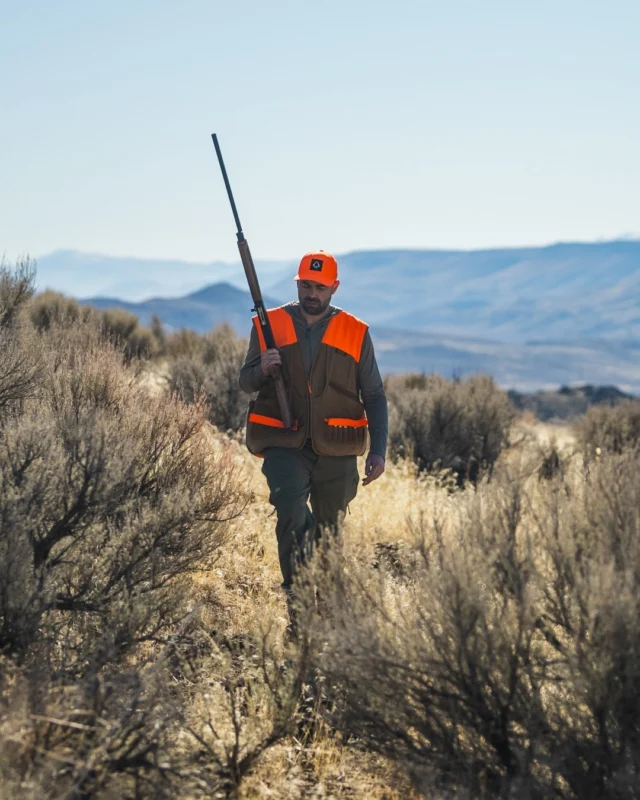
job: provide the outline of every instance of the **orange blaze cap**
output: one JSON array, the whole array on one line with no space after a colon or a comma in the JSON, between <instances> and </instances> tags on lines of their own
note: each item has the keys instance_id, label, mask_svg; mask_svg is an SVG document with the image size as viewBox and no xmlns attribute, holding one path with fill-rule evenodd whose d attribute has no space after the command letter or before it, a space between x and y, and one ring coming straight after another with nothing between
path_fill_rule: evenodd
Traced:
<instances>
[{"instance_id":1,"label":"orange blaze cap","mask_svg":"<svg viewBox=\"0 0 640 800\"><path fill-rule=\"evenodd\" d=\"M331 255L321 250L307 253L302 257L295 280L304 280L313 281L328 286L333 285L338 277L338 267L336 259Z\"/></svg>"}]
</instances>

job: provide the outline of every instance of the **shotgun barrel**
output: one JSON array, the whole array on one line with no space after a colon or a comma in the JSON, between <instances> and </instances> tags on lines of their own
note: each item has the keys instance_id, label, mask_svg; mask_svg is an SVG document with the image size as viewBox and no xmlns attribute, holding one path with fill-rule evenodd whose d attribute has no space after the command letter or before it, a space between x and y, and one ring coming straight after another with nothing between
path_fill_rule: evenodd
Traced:
<instances>
[{"instance_id":1,"label":"shotgun barrel","mask_svg":"<svg viewBox=\"0 0 640 800\"><path fill-rule=\"evenodd\" d=\"M250 251L248 243L244 235L217 136L214 132L212 138L235 221L237 232L237 242L238 248L254 305L252 311L256 313L267 349L271 349L276 347L274 336L264 304L255 267ZM287 390L280 370L278 367L273 376L275 384L275 389L284 428L290 430L293 424Z\"/></svg>"}]
</instances>

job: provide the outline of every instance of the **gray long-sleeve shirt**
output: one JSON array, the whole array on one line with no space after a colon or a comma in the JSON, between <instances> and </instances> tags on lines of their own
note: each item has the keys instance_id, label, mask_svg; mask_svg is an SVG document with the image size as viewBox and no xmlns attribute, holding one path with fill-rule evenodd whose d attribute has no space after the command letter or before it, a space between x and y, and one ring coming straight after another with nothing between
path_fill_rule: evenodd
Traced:
<instances>
[{"instance_id":1,"label":"gray long-sleeve shirt","mask_svg":"<svg viewBox=\"0 0 640 800\"><path fill-rule=\"evenodd\" d=\"M357 373L357 383L367 417L371 441L371 452L385 458L388 436L388 418L387 403L382 380L379 372L369 331L367 330L363 342ZM342 309L330 305L327 315L309 327L303 316L297 301L283 306L293 320L299 344L301 345L305 368L308 376L314 359L330 319ZM247 393L255 393L270 379L263 375L260 364L260 347L257 332L254 324L251 331L249 345L244 364L240 373L240 386Z\"/></svg>"}]
</instances>

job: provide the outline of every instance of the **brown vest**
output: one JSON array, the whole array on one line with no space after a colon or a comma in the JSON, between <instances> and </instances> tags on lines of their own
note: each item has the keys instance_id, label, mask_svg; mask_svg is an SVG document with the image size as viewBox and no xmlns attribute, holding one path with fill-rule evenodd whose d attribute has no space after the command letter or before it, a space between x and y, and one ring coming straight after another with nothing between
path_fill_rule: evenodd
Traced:
<instances>
[{"instance_id":1,"label":"brown vest","mask_svg":"<svg viewBox=\"0 0 640 800\"><path fill-rule=\"evenodd\" d=\"M367 420L357 387L357 367L368 325L342 310L331 318L312 364L308 380L293 320L283 307L267 311L282 363L282 373L287 389L294 422L293 430L284 431L273 382L268 381L248 407L246 438L247 447L253 453L260 456L267 447L302 448L309 438L316 453L323 455L360 455L365 452L367 440ZM254 317L261 350L267 350L258 320Z\"/></svg>"}]
</instances>

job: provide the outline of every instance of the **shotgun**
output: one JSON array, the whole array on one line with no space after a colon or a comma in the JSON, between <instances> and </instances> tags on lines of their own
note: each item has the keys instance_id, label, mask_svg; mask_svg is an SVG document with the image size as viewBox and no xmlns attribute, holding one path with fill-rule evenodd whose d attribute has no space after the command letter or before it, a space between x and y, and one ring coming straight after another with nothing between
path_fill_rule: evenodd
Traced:
<instances>
[{"instance_id":1,"label":"shotgun","mask_svg":"<svg viewBox=\"0 0 640 800\"><path fill-rule=\"evenodd\" d=\"M252 310L256 313L267 349L271 349L276 347L273 333L264 304L255 268L248 244L243 232L218 140L217 135L213 133L212 138L234 217L237 230L237 244L254 306ZM284 428L288 430L292 429L292 416L288 399L287 391L279 366L273 376L275 384L275 389Z\"/></svg>"}]
</instances>

